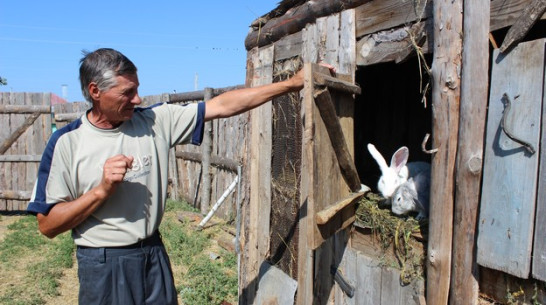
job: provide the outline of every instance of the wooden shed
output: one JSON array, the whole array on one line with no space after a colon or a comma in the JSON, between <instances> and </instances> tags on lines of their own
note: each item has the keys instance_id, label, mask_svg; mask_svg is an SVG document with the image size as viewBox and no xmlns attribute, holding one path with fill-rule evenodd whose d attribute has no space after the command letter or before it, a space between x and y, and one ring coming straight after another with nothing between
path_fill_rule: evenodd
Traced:
<instances>
[{"instance_id":1,"label":"wooden shed","mask_svg":"<svg viewBox=\"0 0 546 305\"><path fill-rule=\"evenodd\" d=\"M245 42L248 53L247 87L283 80L303 66L306 86L300 93L279 98L250 112L248 158L245 162L249 200L243 204L243 226L240 274L240 304L482 304L505 303L545 304L546 300L545 170L546 161L541 152L546 140L542 120L543 114L546 29L544 0L456 0L416 1L390 0L333 0L323 1L285 0L275 9L253 22ZM408 146L411 161L428 161L432 165L429 222L419 224L422 233L415 244L404 247L403 251L415 250L424 257L420 263L424 273L406 280L405 258L400 256L398 238L409 238L410 234L401 234L400 225L413 217L399 217L394 244L382 248L376 231L358 225L358 210L363 198L376 191L379 169L366 149L366 143L373 143L388 159L398 147ZM320 66L321 61L337 67L337 75L331 75ZM371 187L371 192L364 192L360 184ZM390 257L396 264L387 263Z\"/></svg>"}]
</instances>

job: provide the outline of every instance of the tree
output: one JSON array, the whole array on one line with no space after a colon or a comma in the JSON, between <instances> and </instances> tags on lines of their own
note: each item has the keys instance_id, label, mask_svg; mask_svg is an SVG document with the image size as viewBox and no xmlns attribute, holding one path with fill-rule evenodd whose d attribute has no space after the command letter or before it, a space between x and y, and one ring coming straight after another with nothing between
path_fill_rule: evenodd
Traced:
<instances>
[{"instance_id":1,"label":"tree","mask_svg":"<svg viewBox=\"0 0 546 305\"><path fill-rule=\"evenodd\" d=\"M7 85L7 79L4 78L0 76L0 85L5 85L3 86Z\"/></svg>"}]
</instances>

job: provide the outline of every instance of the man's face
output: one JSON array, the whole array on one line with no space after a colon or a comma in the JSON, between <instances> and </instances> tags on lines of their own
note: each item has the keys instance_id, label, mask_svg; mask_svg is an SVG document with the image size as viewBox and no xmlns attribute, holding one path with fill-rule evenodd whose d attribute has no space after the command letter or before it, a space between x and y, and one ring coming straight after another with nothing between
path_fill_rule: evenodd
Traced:
<instances>
[{"instance_id":1,"label":"man's face","mask_svg":"<svg viewBox=\"0 0 546 305\"><path fill-rule=\"evenodd\" d=\"M124 75L116 77L117 85L105 91L101 91L99 95L99 104L98 102L99 109L104 118L111 123L120 123L130 119L134 112L134 107L142 103L138 93L138 88L139 84L138 77L135 73L134 75Z\"/></svg>"}]
</instances>

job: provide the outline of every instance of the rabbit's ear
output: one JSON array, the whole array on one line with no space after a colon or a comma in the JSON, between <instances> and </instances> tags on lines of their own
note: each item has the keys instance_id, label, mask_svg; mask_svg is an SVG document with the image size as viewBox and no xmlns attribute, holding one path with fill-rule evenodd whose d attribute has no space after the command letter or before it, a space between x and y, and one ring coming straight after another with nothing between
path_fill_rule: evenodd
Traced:
<instances>
[{"instance_id":1,"label":"rabbit's ear","mask_svg":"<svg viewBox=\"0 0 546 305\"><path fill-rule=\"evenodd\" d=\"M369 143L367 146L368 150L374 159L375 159L379 166L382 173L385 173L386 171L389 167L386 162L386 161L380 153L373 144Z\"/></svg>"},{"instance_id":2,"label":"rabbit's ear","mask_svg":"<svg viewBox=\"0 0 546 305\"><path fill-rule=\"evenodd\" d=\"M395 170L398 174L401 170L406 164L408 160L409 155L409 151L407 147L404 146L400 148L392 155L390 167L395 169Z\"/></svg>"}]
</instances>

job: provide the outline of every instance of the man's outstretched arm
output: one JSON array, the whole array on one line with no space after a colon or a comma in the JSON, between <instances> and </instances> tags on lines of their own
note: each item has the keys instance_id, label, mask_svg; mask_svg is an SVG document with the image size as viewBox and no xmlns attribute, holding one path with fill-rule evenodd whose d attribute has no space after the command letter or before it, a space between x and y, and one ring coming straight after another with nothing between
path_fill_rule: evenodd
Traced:
<instances>
[{"instance_id":1,"label":"man's outstretched arm","mask_svg":"<svg viewBox=\"0 0 546 305\"><path fill-rule=\"evenodd\" d=\"M264 85L250 88L246 88L229 91L213 98L206 103L205 119L206 121L218 118L223 118L233 116L247 111L257 107L272 99L285 94L303 89L303 70L299 70L294 76L284 81ZM321 64L329 68L331 72L335 72L335 68L327 64Z\"/></svg>"}]
</instances>

